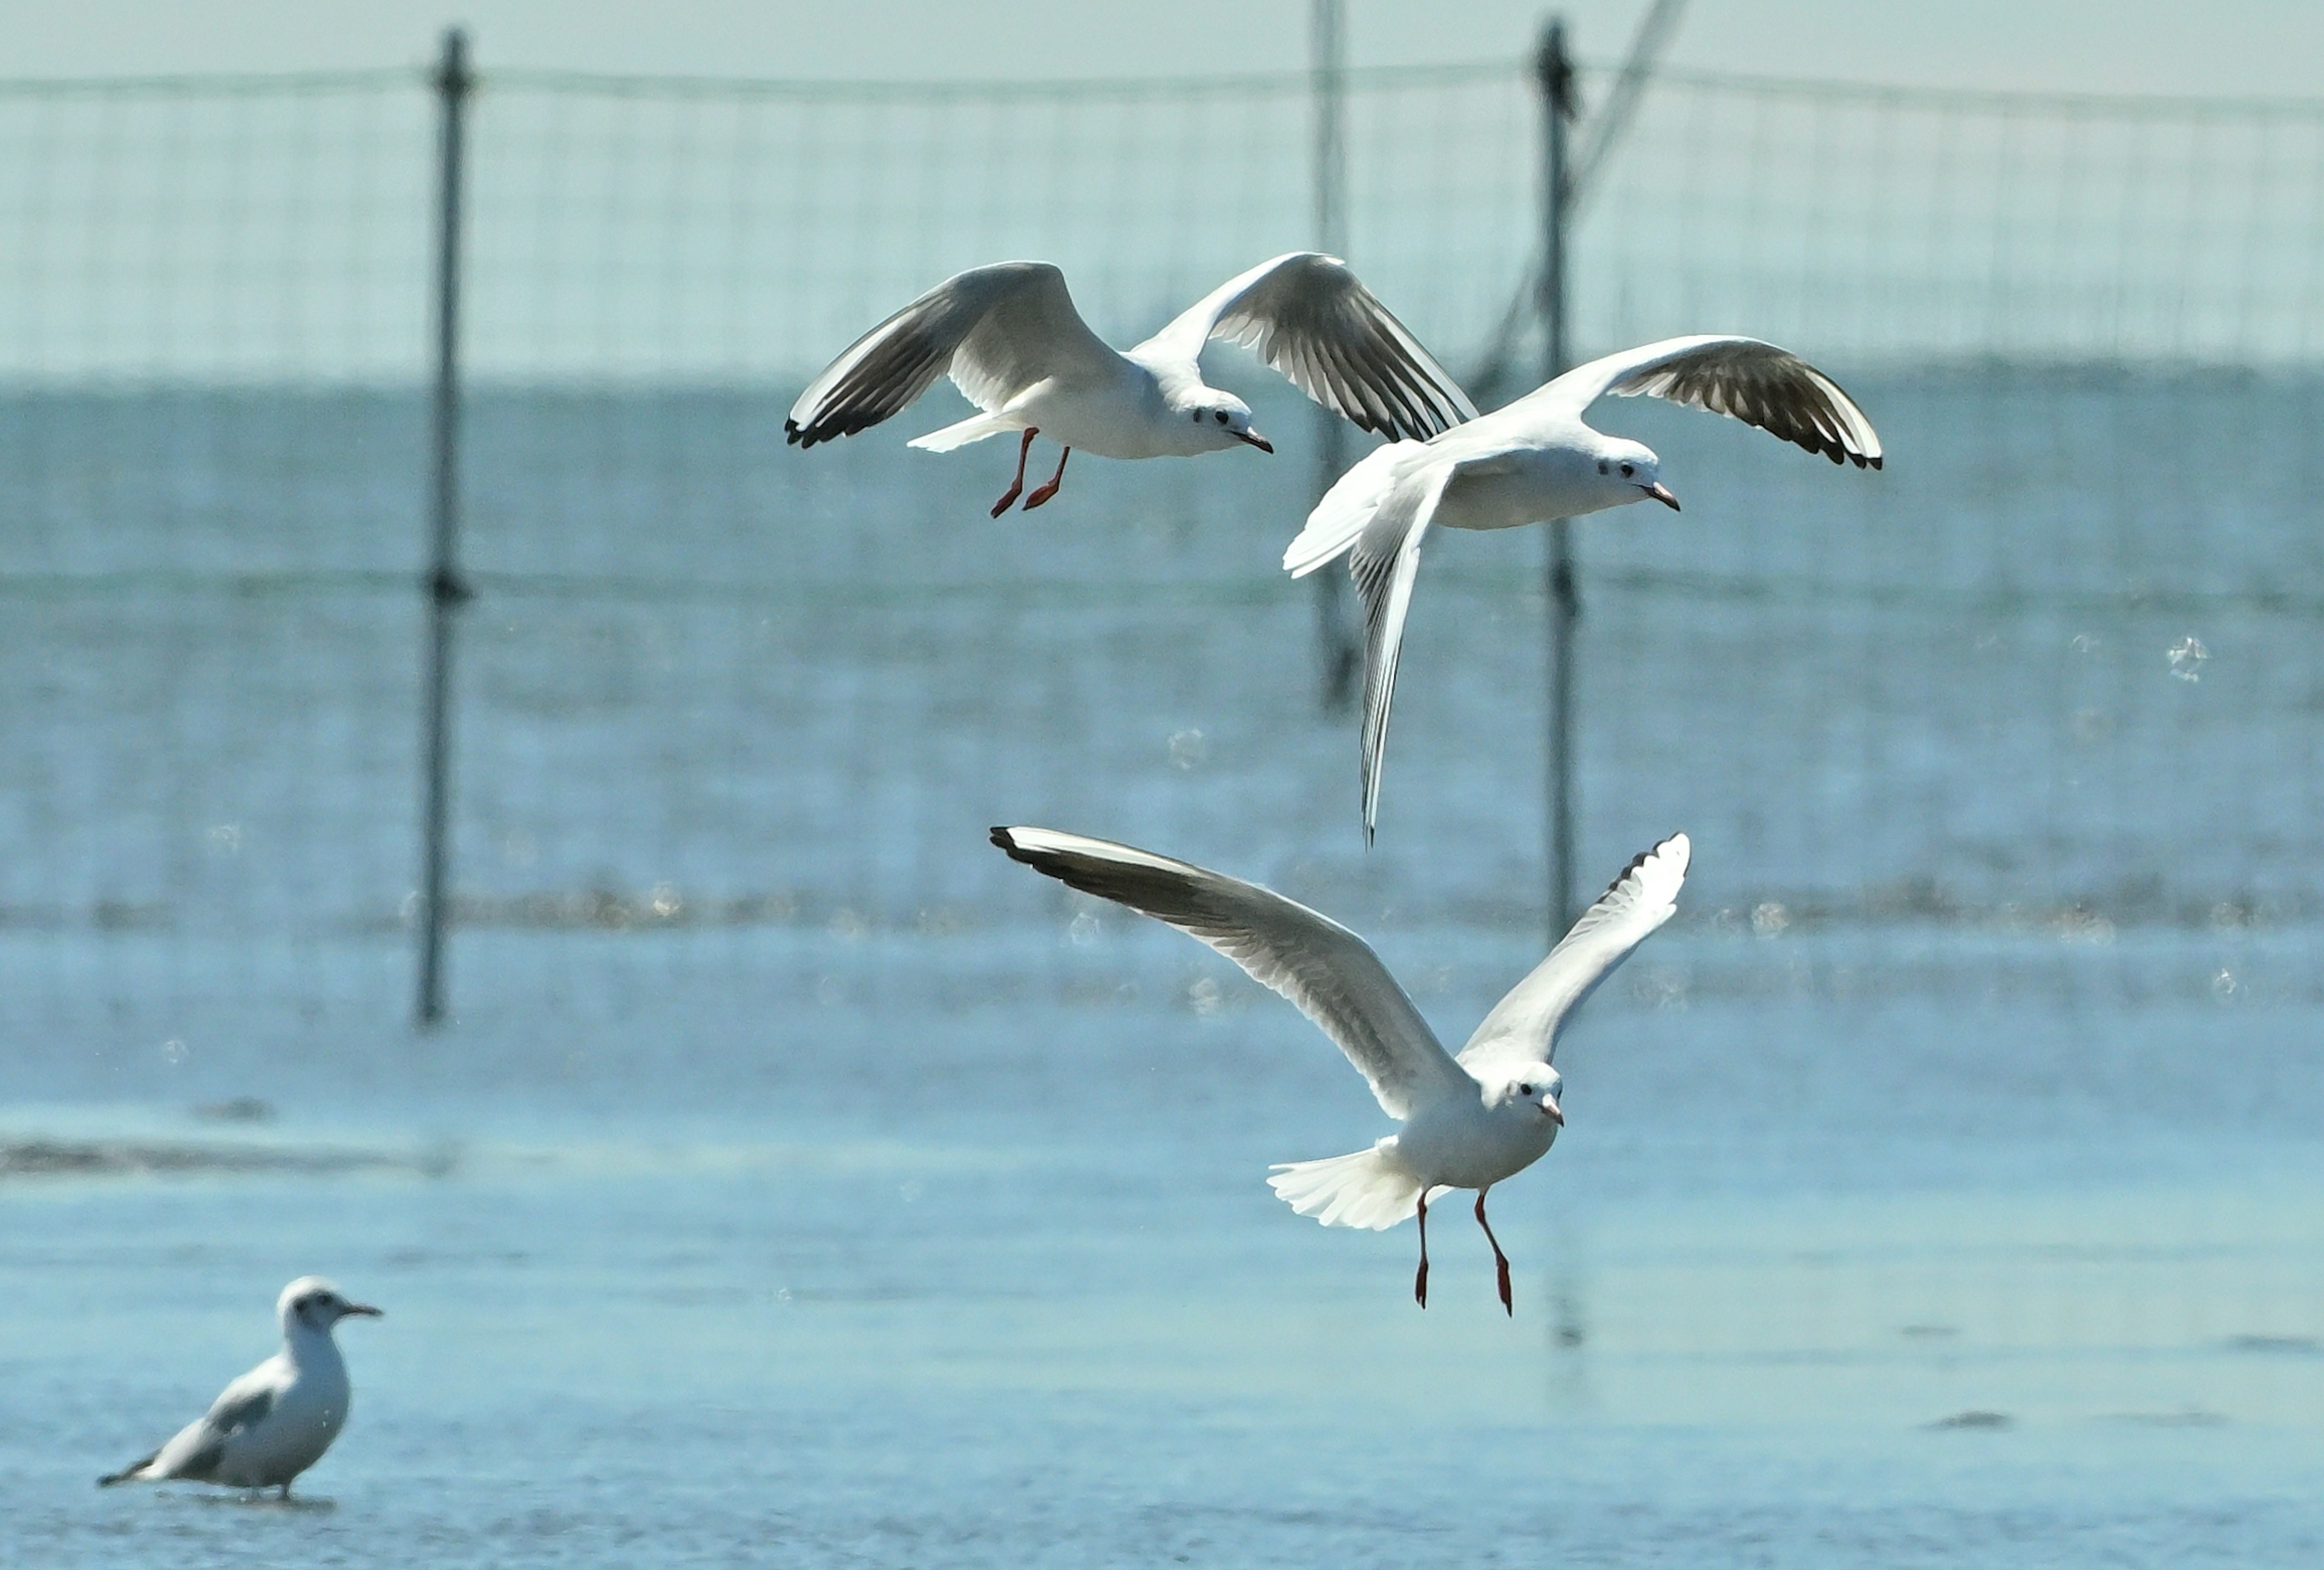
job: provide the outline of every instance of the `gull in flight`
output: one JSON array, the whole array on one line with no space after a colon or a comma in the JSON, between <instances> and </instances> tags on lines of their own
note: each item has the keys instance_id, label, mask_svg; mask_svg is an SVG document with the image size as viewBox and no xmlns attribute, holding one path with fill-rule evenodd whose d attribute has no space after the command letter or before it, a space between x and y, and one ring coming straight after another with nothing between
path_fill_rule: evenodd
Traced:
<instances>
[{"instance_id":1,"label":"gull in flight","mask_svg":"<svg viewBox=\"0 0 2324 1570\"><path fill-rule=\"evenodd\" d=\"M246 1489L277 1487L287 1501L291 1481L324 1455L345 1422L350 1400L349 1377L332 1333L338 1321L348 1316L381 1316L381 1309L349 1301L327 1279L309 1275L289 1283L278 1298L278 1315L285 1342L281 1351L228 1384L207 1413L143 1460L98 1480L101 1488L126 1482L186 1480Z\"/></svg>"},{"instance_id":2,"label":"gull in flight","mask_svg":"<svg viewBox=\"0 0 2324 1570\"><path fill-rule=\"evenodd\" d=\"M1014 479L991 512L997 519L1023 492L1027 459L1034 436L1046 432L1063 448L1056 473L1023 500L1028 511L1053 498L1074 447L1116 459L1194 455L1247 445L1271 454L1273 446L1251 428L1249 405L1203 381L1197 357L1209 341L1220 337L1250 347L1308 395L1369 431L1396 439L1430 437L1477 414L1474 406L1446 371L1337 257L1295 252L1262 263L1225 282L1143 343L1120 353L1100 339L1077 313L1059 268L1042 262L1008 262L973 269L944 281L857 340L803 391L784 424L788 441L804 447L861 431L899 412L945 374L983 412L912 440L908 445L942 453L1004 432L1021 432Z\"/></svg>"},{"instance_id":3,"label":"gull in flight","mask_svg":"<svg viewBox=\"0 0 2324 1570\"><path fill-rule=\"evenodd\" d=\"M1476 1189L1475 1217L1493 1247L1500 1303L1513 1315L1509 1265L1485 1216L1487 1191L1545 1155L1563 1123L1554 1052L1566 1018L1631 951L1672 916L1691 854L1687 836L1676 834L1633 860L1540 964L1494 1007L1456 1057L1446 1053L1411 1001L1360 936L1268 889L1118 844L1036 827L994 827L991 841L1013 858L1081 891L1117 901L1197 937L1294 1003L1342 1049L1401 1131L1355 1154L1274 1167L1269 1186L1299 1214L1329 1224L1383 1230L1417 1214L1421 1242L1414 1296L1425 1309L1429 1270L1425 1231L1428 1200L1451 1188Z\"/></svg>"},{"instance_id":4,"label":"gull in flight","mask_svg":"<svg viewBox=\"0 0 2324 1570\"><path fill-rule=\"evenodd\" d=\"M1758 340L1726 335L1669 339L1607 356L1572 369L1509 405L1425 440L1395 440L1367 456L1333 485L1285 553L1284 566L1298 577L1345 555L1366 606L1365 679L1360 753L1362 824L1370 844L1377 814L1380 767L1400 646L1423 542L1432 526L1486 531L1575 516L1650 499L1677 511L1679 501L1660 480L1658 456L1640 443L1604 435L1583 422L1582 414L1601 396L1650 395L1735 417L1832 461L1877 469L1883 465L1879 439L1861 410L1831 378L1789 352Z\"/></svg>"}]
</instances>

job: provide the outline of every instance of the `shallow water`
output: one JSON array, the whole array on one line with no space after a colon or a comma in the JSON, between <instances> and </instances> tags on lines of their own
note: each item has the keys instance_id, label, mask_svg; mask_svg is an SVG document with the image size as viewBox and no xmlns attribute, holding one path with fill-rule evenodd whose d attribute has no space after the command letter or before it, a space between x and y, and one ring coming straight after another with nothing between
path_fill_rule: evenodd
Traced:
<instances>
[{"instance_id":1,"label":"shallow water","mask_svg":"<svg viewBox=\"0 0 2324 1570\"><path fill-rule=\"evenodd\" d=\"M1563 1560L1618 1565L2310 1565L2324 1541L2324 1150L2290 1117L2199 1093L2172 1119L2139 1105L2143 1076L2097 1078L2091 1104L2012 1119L2015 1087L1969 1074L1953 1095L1880 1098L1866 1075L1911 1076L1954 1035L1871 1011L1855 1021L1904 1064L1834 1068L1821 1098L1799 1099L1784 1074L1711 1071L1746 1034L1773 1041L1821 1011L1649 1002L1609 990L1604 1018L1572 1044L1568 1131L1544 1163L1494 1193L1495 1221L1517 1263L1514 1320L1493 1302L1489 1258L1460 1205L1439 1209L1430 1307L1410 1302L1413 1233L1329 1231L1291 1215L1259 1182L1266 1161L1350 1149L1381 1127L1359 1082L1274 999L1204 1013L1176 1002L1020 1005L1004 1012L1056 1049L1010 1065L993 1018L899 1050L883 1069L792 1094L779 1073L709 1105L643 1082L625 1110L550 1088L517 1113L499 1095L376 1091L254 1126L115 1105L18 1106L9 1132L388 1158L377 1170L20 1179L7 1183L0 1464L19 1480L0 1557L58 1567L179 1562L190 1551L284 1566L405 1550L438 1564L1403 1565ZM348 1431L300 1487L309 1510L221 1503L197 1488L91 1488L268 1348L273 1290L301 1270L325 1269L389 1316L342 1330L358 1390ZM2165 1026L2200 1049L2200 1018Z\"/></svg>"}]
</instances>

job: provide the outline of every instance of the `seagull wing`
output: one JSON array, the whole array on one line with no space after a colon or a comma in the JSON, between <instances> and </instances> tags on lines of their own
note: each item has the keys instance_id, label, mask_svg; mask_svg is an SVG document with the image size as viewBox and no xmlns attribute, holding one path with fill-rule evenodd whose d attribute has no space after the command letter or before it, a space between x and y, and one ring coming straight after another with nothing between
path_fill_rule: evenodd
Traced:
<instances>
[{"instance_id":1,"label":"seagull wing","mask_svg":"<svg viewBox=\"0 0 2324 1570\"><path fill-rule=\"evenodd\" d=\"M1024 391L1053 374L1078 380L1108 374L1120 357L1089 328L1076 311L1059 268L1047 263L1012 262L971 269L942 282L862 337L813 381L795 402L784 425L788 441L806 447L862 430L887 419L916 401L941 375L948 374L968 397L989 413L998 411Z\"/></svg>"},{"instance_id":2,"label":"seagull wing","mask_svg":"<svg viewBox=\"0 0 2324 1570\"><path fill-rule=\"evenodd\" d=\"M1475 1085L1447 1055L1410 1000L1366 943L1348 928L1271 891L1195 866L1113 843L1038 827L992 828L991 841L1013 858L1074 888L1120 902L1187 933L1233 960L1256 980L1291 1001L1333 1040L1365 1077L1383 1109L1399 1120L1448 1094L1475 1094Z\"/></svg>"},{"instance_id":3,"label":"seagull wing","mask_svg":"<svg viewBox=\"0 0 2324 1570\"><path fill-rule=\"evenodd\" d=\"M270 1361L231 1382L217 1399L203 1421L223 1440L262 1423L272 1410L282 1383L280 1369Z\"/></svg>"},{"instance_id":4,"label":"seagull wing","mask_svg":"<svg viewBox=\"0 0 2324 1570\"><path fill-rule=\"evenodd\" d=\"M271 1359L235 1379L224 1390L203 1418L186 1427L147 1459L100 1482L112 1482L140 1475L155 1479L209 1480L225 1457L226 1445L234 1436L262 1423L272 1409L286 1375L278 1360Z\"/></svg>"},{"instance_id":5,"label":"seagull wing","mask_svg":"<svg viewBox=\"0 0 2324 1570\"><path fill-rule=\"evenodd\" d=\"M1173 360L1191 368L1208 340L1223 339L1249 347L1312 398L1370 432L1393 439L1424 439L1478 415L1475 406L1447 371L1338 258L1304 251L1276 257L1227 282L1130 353L1148 361Z\"/></svg>"},{"instance_id":6,"label":"seagull wing","mask_svg":"<svg viewBox=\"0 0 2324 1570\"><path fill-rule=\"evenodd\" d=\"M1489 450L1471 458L1400 464L1379 491L1373 511L1348 550L1349 570L1362 598L1365 614L1365 675L1360 743L1362 820L1367 844L1372 839L1380 782L1379 774L1403 634L1419 561L1421 545L1448 488L1462 479L1509 468L1517 460L1505 450Z\"/></svg>"},{"instance_id":7,"label":"seagull wing","mask_svg":"<svg viewBox=\"0 0 2324 1570\"><path fill-rule=\"evenodd\" d=\"M1691 858L1688 836L1679 833L1637 856L1555 946L1548 956L1493 1008L1459 1055L1459 1062L1473 1075L1489 1081L1501 1071L1551 1059L1566 1018L1646 938L1670 919Z\"/></svg>"},{"instance_id":8,"label":"seagull wing","mask_svg":"<svg viewBox=\"0 0 2324 1570\"><path fill-rule=\"evenodd\" d=\"M1608 356L1566 372L1525 399L1577 419L1600 396L1654 396L1739 419L1812 453L1877 470L1883 462L1880 440L1865 413L1834 381L1798 356L1774 345L1747 337L1714 335L1674 338Z\"/></svg>"}]
</instances>

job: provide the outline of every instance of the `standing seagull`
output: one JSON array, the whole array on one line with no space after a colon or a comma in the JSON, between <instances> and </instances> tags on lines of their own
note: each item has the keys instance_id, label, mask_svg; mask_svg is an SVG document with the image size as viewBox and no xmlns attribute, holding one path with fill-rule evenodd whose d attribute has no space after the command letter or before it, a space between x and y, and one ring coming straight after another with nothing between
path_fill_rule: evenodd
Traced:
<instances>
[{"instance_id":1,"label":"standing seagull","mask_svg":"<svg viewBox=\"0 0 2324 1570\"><path fill-rule=\"evenodd\" d=\"M788 441L805 447L865 429L906 408L945 374L984 412L910 441L911 447L943 452L1007 431L1022 432L1014 479L991 512L996 519L1021 494L1031 440L1044 430L1063 448L1056 473L1024 499L1027 511L1054 497L1074 447L1117 458L1192 456L1244 444L1272 453L1242 400L1204 383L1197 361L1207 342L1219 337L1249 346L1310 396L1369 431L1396 439L1431 437L1477 413L1455 381L1337 257L1295 252L1259 264L1221 286L1147 340L1123 354L1102 342L1076 312L1060 269L1044 262L1009 262L975 268L943 282L857 340L803 391L784 424Z\"/></svg>"},{"instance_id":2,"label":"standing seagull","mask_svg":"<svg viewBox=\"0 0 2324 1570\"><path fill-rule=\"evenodd\" d=\"M346 1366L331 1333L337 1321L349 1316L382 1316L381 1309L348 1301L325 1279L309 1275L289 1283L278 1298L278 1316L285 1340L281 1351L228 1384L207 1413L143 1460L98 1480L100 1488L125 1482L185 1480L249 1489L277 1487L287 1501L291 1481L324 1455L345 1423L351 1394Z\"/></svg>"},{"instance_id":3,"label":"standing seagull","mask_svg":"<svg viewBox=\"0 0 2324 1570\"><path fill-rule=\"evenodd\" d=\"M1447 1055L1413 1003L1361 937L1323 916L1264 888L1117 844L1034 827L994 827L991 839L1013 858L1084 891L1111 899L1185 931L1235 961L1252 977L1291 1001L1334 1040L1366 1079L1383 1109L1404 1127L1356 1154L1274 1167L1269 1186L1299 1214L1333 1224L1385 1230L1416 1212L1421 1233L1415 1299L1425 1308L1428 1271L1425 1224L1428 1198L1447 1188L1476 1189L1475 1216L1494 1249L1499 1301L1513 1315L1509 1267L1485 1215L1488 1189L1545 1155L1563 1123L1554 1052L1566 1016L1640 943L1672 916L1691 854L1687 836L1676 834L1635 859L1538 965L1493 1008L1456 1058Z\"/></svg>"},{"instance_id":4,"label":"standing seagull","mask_svg":"<svg viewBox=\"0 0 2324 1570\"><path fill-rule=\"evenodd\" d=\"M1284 566L1299 577L1345 554L1366 609L1366 673L1360 747L1362 823L1369 844L1376 819L1380 766L1401 640L1424 539L1432 525L1474 530L1499 529L1583 514L1650 498L1677 511L1677 498L1659 480L1658 457L1643 444L1602 434L1582 422L1585 411L1602 395L1651 395L1732 416L1838 463L1881 468L1883 453L1875 429L1856 403L1829 377L1789 352L1758 340L1731 336L1699 336L1662 341L1584 364L1500 410L1423 441L1397 441L1377 449L1349 470L1320 502L1284 556Z\"/></svg>"}]
</instances>

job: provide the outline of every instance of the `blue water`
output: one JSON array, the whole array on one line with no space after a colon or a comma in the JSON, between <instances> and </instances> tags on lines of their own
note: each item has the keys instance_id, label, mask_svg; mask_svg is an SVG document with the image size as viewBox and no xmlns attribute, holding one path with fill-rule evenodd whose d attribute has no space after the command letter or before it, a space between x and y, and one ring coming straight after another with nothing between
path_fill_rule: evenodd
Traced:
<instances>
[{"instance_id":1,"label":"blue water","mask_svg":"<svg viewBox=\"0 0 2324 1570\"><path fill-rule=\"evenodd\" d=\"M988 823L1032 820L1118 836L1273 882L1367 931L1445 1036L1458 1039L1542 948L1538 540L1456 538L1432 547L1406 660L1378 850L1355 835L1352 721L1317 709L1311 593L1273 569L1308 479L1297 409L1261 404L1281 458L1075 468L1057 504L994 525L998 448L934 460L883 432L805 457L769 442L775 393L479 393L472 432L450 1024L411 1034L420 405L404 392L25 394L0 403L0 1136L176 1152L189 1171L0 1177L1 1560L10 1564L875 1565L2304 1565L2324 1556L2324 1055L2317 1049L2319 653L2310 382L1987 370L1849 376L1898 456L1884 476L1841 474L1706 419L1621 405L1605 421L1655 441L1687 513L1583 528L1583 880L1680 827L1698 846L1683 915L1599 995L1562 1055L1571 1125L1548 1159L1493 1196L1518 1296L1506 1320L1468 1218L1443 1212L1430 1308L1411 1305L1412 1230L1351 1234L1294 1218L1262 1186L1267 1163L1351 1150L1386 1130L1359 1079L1294 1011L1190 943L1027 875L983 843ZM356 1409L296 1509L94 1487L271 1348L273 1293L311 1270L389 1312L345 1330ZM2190 476L2161 450L2162 428L2285 442L2297 461ZM379 1158L323 1171L226 1168L252 1150ZM272 1121L226 1123L197 1109L256 1095ZM2166 657L2190 635L2207 651L2193 681Z\"/></svg>"}]
</instances>

